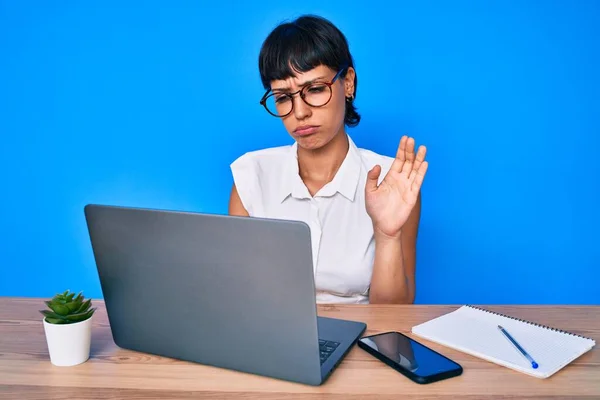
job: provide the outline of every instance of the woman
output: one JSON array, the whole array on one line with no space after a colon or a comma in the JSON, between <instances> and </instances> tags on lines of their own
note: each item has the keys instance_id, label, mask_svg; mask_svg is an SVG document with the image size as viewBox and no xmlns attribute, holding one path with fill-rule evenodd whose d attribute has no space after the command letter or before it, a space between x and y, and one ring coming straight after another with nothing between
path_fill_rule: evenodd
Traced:
<instances>
[{"instance_id":1,"label":"woman","mask_svg":"<svg viewBox=\"0 0 600 400\"><path fill-rule=\"evenodd\" d=\"M284 23L273 30L264 42L259 55L260 76L266 91L260 102L268 112L279 119L294 140L294 145L270 148L246 153L230 164L234 181L228 211L232 215L286 219L305 221L310 227L317 303L414 303L415 293L416 240L420 214L420 190L427 168L424 145L415 153L414 139L402 136L395 158L383 156L368 150L357 148L346 132L345 126L355 127L361 119L355 108L357 77L346 38L335 26L325 19L314 16L303 16L290 23Z\"/></svg>"}]
</instances>

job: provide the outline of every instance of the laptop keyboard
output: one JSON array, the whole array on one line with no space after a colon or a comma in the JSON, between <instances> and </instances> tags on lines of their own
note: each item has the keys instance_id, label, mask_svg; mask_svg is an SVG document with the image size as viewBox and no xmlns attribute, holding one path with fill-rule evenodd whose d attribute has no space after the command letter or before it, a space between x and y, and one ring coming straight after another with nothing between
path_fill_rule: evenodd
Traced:
<instances>
[{"instance_id":1,"label":"laptop keyboard","mask_svg":"<svg viewBox=\"0 0 600 400\"><path fill-rule=\"evenodd\" d=\"M335 350L340 344L341 343L319 339L320 355L320 364L322 365L329 357Z\"/></svg>"}]
</instances>

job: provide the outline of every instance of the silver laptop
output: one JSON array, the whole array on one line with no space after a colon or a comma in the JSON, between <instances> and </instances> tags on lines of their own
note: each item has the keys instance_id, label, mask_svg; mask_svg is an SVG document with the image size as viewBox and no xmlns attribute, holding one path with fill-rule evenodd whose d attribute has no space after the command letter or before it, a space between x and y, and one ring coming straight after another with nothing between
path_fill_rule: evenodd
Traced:
<instances>
[{"instance_id":1,"label":"silver laptop","mask_svg":"<svg viewBox=\"0 0 600 400\"><path fill-rule=\"evenodd\" d=\"M322 384L365 330L366 323L319 317L317 313L309 226L303 222L89 204L84 210L94 256L114 341L121 348L312 385Z\"/></svg>"}]
</instances>

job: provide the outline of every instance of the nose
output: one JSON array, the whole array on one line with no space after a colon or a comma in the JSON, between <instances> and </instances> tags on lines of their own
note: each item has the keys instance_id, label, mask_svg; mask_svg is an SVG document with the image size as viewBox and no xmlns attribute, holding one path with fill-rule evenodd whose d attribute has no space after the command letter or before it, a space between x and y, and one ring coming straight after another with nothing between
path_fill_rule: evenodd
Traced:
<instances>
[{"instance_id":1,"label":"nose","mask_svg":"<svg viewBox=\"0 0 600 400\"><path fill-rule=\"evenodd\" d=\"M296 119L301 120L305 119L311 115L311 110L309 105L305 103L303 99L301 97L299 93L298 95L294 96L293 100L294 112Z\"/></svg>"}]
</instances>

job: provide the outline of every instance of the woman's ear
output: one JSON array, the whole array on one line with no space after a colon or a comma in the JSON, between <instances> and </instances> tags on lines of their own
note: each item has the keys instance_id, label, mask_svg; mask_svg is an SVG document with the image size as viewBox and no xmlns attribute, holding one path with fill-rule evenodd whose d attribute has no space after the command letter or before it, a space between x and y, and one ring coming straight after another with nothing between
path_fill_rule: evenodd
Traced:
<instances>
[{"instance_id":1,"label":"woman's ear","mask_svg":"<svg viewBox=\"0 0 600 400\"><path fill-rule=\"evenodd\" d=\"M344 89L345 97L348 98L353 98L355 90L354 86L355 76L355 71L353 67L349 67L345 77L344 78Z\"/></svg>"}]
</instances>

